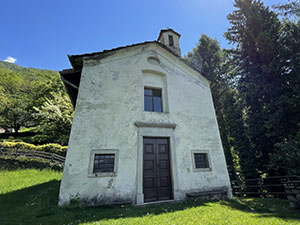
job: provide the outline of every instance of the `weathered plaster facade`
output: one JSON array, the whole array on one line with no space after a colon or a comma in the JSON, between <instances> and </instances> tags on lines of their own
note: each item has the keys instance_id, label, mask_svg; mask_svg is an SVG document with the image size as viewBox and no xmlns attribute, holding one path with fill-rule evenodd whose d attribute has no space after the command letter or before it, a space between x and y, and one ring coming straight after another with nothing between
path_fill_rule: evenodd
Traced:
<instances>
[{"instance_id":1,"label":"weathered plaster facade","mask_svg":"<svg viewBox=\"0 0 300 225\"><path fill-rule=\"evenodd\" d=\"M211 94L210 87L210 82L184 63L173 54L156 43L145 43L147 44L120 49L111 53L106 57L92 58L84 57L80 83L66 160L60 189L59 200L60 205L67 204L73 198L77 198L90 204L107 204L120 202L143 203L143 137L168 137L170 145L170 156L173 197L176 200L184 199L186 193L198 191L205 191L223 188L228 188L228 197L231 197L230 183ZM92 151L117 151L115 162L117 168L113 173L102 176L91 176L91 168L93 164ZM144 111L144 86L162 88L163 112L154 112ZM208 152L211 169L205 171L197 171L193 169L193 157L192 152L199 150Z\"/></svg>"}]
</instances>

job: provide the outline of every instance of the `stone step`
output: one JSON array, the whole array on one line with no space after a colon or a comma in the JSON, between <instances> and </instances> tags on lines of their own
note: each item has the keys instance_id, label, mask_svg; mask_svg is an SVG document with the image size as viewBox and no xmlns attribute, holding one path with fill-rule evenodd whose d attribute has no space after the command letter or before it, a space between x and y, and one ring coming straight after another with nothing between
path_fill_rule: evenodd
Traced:
<instances>
[{"instance_id":1,"label":"stone step","mask_svg":"<svg viewBox=\"0 0 300 225\"><path fill-rule=\"evenodd\" d=\"M197 192L187 193L186 196L189 197L201 197L206 196L221 195L227 195L227 190L215 190L213 191L205 191Z\"/></svg>"}]
</instances>

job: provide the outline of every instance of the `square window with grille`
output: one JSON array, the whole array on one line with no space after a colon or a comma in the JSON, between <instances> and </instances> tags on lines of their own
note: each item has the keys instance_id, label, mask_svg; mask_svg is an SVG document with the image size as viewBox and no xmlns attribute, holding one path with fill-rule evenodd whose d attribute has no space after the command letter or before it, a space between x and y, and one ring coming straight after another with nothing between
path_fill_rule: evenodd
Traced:
<instances>
[{"instance_id":1,"label":"square window with grille","mask_svg":"<svg viewBox=\"0 0 300 225\"><path fill-rule=\"evenodd\" d=\"M103 173L114 172L115 158L115 154L95 154L94 157L93 173Z\"/></svg>"},{"instance_id":2,"label":"square window with grille","mask_svg":"<svg viewBox=\"0 0 300 225\"><path fill-rule=\"evenodd\" d=\"M144 91L144 110L147 111L158 112L162 112L162 90L160 89L156 89L146 88L145 86Z\"/></svg>"},{"instance_id":3,"label":"square window with grille","mask_svg":"<svg viewBox=\"0 0 300 225\"><path fill-rule=\"evenodd\" d=\"M207 153L194 153L194 157L195 167L197 169L209 168L208 156Z\"/></svg>"}]
</instances>

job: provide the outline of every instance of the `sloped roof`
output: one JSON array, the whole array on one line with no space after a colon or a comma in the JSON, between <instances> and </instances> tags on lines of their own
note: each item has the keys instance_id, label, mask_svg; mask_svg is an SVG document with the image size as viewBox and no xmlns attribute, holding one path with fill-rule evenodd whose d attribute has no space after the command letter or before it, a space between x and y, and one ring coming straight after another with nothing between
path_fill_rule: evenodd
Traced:
<instances>
[{"instance_id":1,"label":"sloped roof","mask_svg":"<svg viewBox=\"0 0 300 225\"><path fill-rule=\"evenodd\" d=\"M145 41L147 42L138 43L119 47L108 50L104 50L100 52L95 52L83 54L75 55L68 55L68 57L73 68L74 69L68 69L60 71L60 74L66 88L71 99L73 106L75 107L81 75L81 72L83 64L83 58L88 57L95 57L98 59L104 58L109 56L113 53L122 49L123 49L150 44L156 44L166 50L182 62L209 81L211 81L209 79L205 77L201 74L193 67L185 62L182 57L181 57L176 54L166 46L160 42L158 41ZM167 30L171 30L176 33L176 32L171 29Z\"/></svg>"},{"instance_id":2,"label":"sloped roof","mask_svg":"<svg viewBox=\"0 0 300 225\"><path fill-rule=\"evenodd\" d=\"M115 48L107 50L105 50L98 52L87 53L83 54L75 55L68 55L69 61L70 59L71 64L74 69L77 69L77 67L82 67L82 58L84 57L88 57L99 56L99 59L101 55L105 57L109 55L109 53L110 53L123 49L137 46L142 45L153 43L155 43L158 41L145 41L147 42L138 43L130 45L122 46Z\"/></svg>"},{"instance_id":3,"label":"sloped roof","mask_svg":"<svg viewBox=\"0 0 300 225\"><path fill-rule=\"evenodd\" d=\"M164 29L160 30L160 32L157 40L159 40L162 34L163 33L169 31L175 33L177 36L178 34L179 39L181 36L182 35L170 28L166 29Z\"/></svg>"},{"instance_id":4,"label":"sloped roof","mask_svg":"<svg viewBox=\"0 0 300 225\"><path fill-rule=\"evenodd\" d=\"M82 66L82 59L85 57L92 57L97 56L97 58L104 58L110 55L110 53L112 53L119 50L127 48L134 47L142 45L151 44L153 43L158 45L173 55L178 59L191 68L197 72L197 73L205 78L210 81L209 79L205 77L201 74L193 67L185 62L182 57L181 57L176 54L166 46L160 42L158 41L145 41L147 42L143 42L130 45L122 46L115 48L107 50L104 50L100 52L95 52L82 54L76 55L68 55L70 62L75 71L81 70ZM168 29L171 30L173 29Z\"/></svg>"}]
</instances>

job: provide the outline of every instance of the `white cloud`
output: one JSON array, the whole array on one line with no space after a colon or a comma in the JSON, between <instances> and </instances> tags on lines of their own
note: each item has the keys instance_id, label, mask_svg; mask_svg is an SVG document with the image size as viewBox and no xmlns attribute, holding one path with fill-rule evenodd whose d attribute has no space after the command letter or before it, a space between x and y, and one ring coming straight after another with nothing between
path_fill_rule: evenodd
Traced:
<instances>
[{"instance_id":1,"label":"white cloud","mask_svg":"<svg viewBox=\"0 0 300 225\"><path fill-rule=\"evenodd\" d=\"M3 61L11 63L14 63L18 60L16 58L9 56Z\"/></svg>"}]
</instances>

